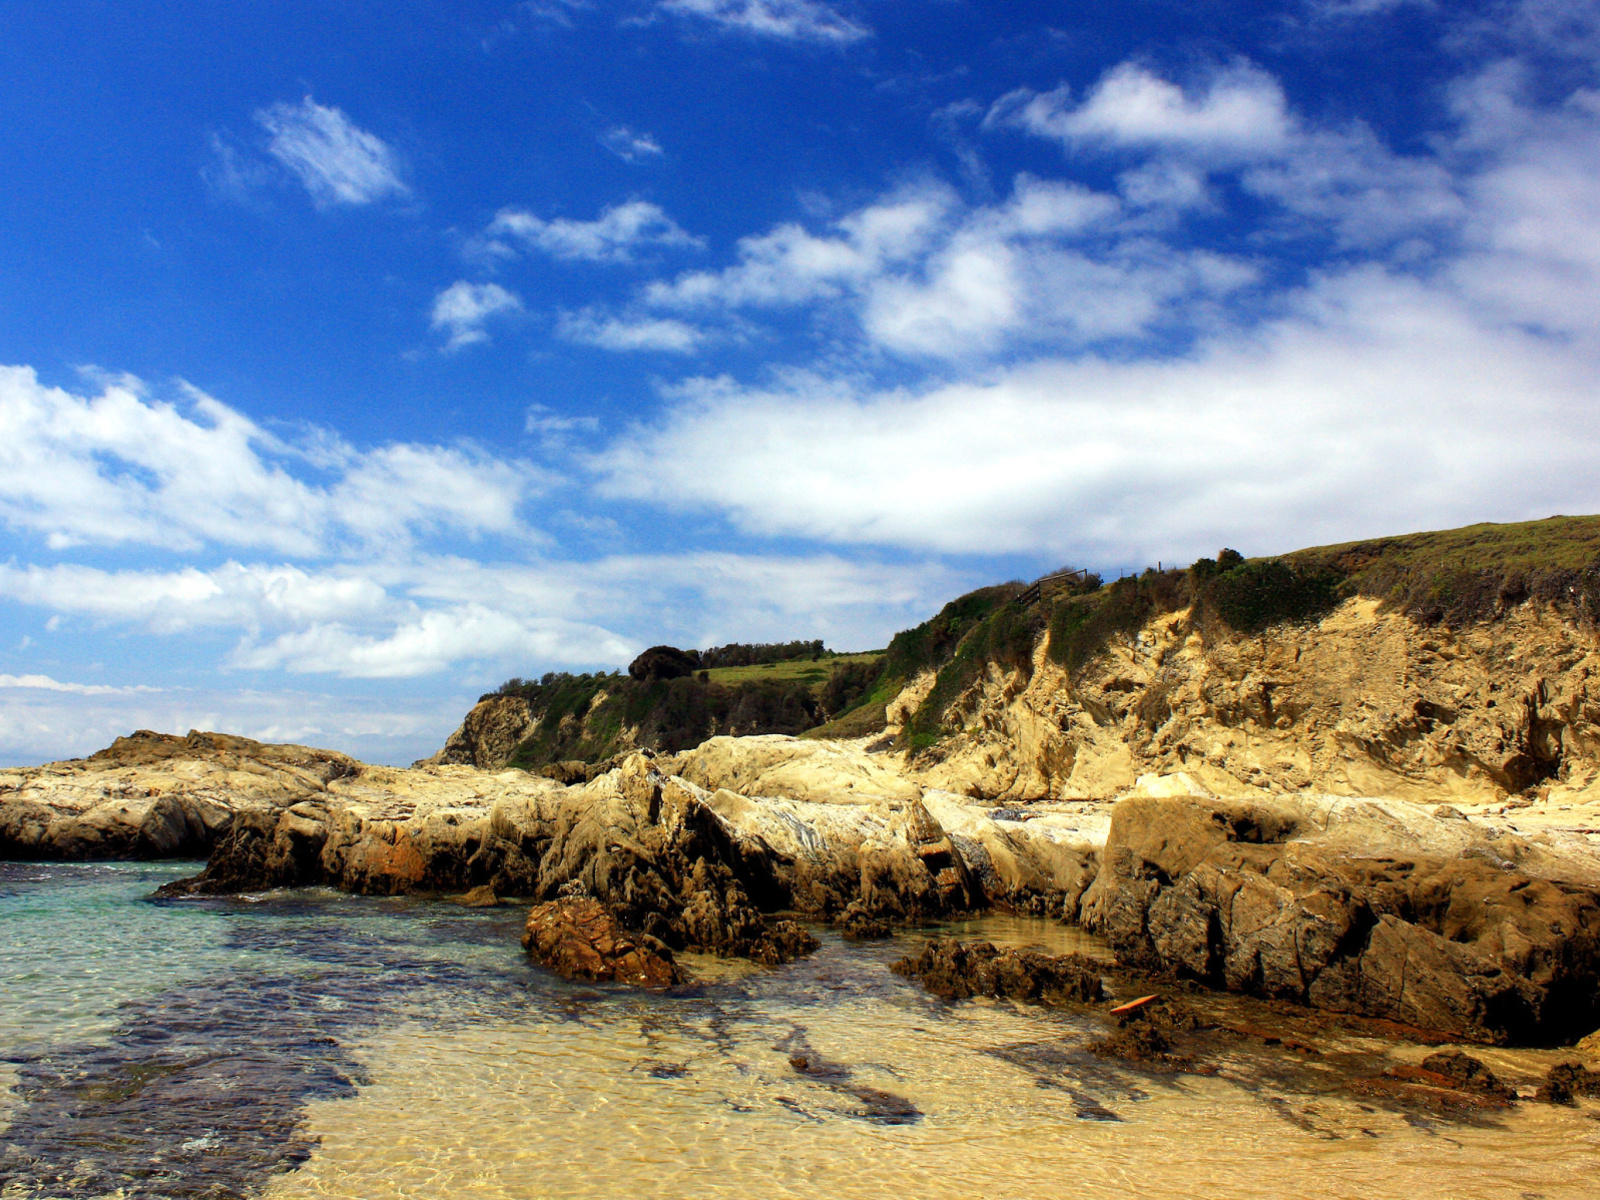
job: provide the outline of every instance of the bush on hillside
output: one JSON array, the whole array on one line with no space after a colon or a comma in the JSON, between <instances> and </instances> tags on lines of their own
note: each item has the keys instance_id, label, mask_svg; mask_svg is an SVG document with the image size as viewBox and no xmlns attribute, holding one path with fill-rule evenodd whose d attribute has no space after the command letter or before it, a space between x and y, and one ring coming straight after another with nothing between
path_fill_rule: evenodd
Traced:
<instances>
[{"instance_id":1,"label":"bush on hillside","mask_svg":"<svg viewBox=\"0 0 1600 1200\"><path fill-rule=\"evenodd\" d=\"M1255 632L1275 624L1317 618L1334 608L1343 597L1344 575L1330 567L1302 566L1279 559L1246 561L1218 573L1204 583L1201 593L1206 609L1238 632Z\"/></svg>"},{"instance_id":2,"label":"bush on hillside","mask_svg":"<svg viewBox=\"0 0 1600 1200\"><path fill-rule=\"evenodd\" d=\"M1152 571L1119 579L1094 594L1069 597L1056 604L1049 623L1049 657L1074 677L1099 657L1114 636L1132 637L1150 618L1187 607L1191 594L1190 576L1181 571Z\"/></svg>"}]
</instances>

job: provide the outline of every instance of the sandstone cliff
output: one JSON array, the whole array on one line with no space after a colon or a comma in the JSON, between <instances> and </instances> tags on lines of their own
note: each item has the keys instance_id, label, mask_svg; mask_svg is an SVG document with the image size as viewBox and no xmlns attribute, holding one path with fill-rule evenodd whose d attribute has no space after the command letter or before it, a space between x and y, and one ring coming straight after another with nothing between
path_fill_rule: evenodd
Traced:
<instances>
[{"instance_id":1,"label":"sandstone cliff","mask_svg":"<svg viewBox=\"0 0 1600 1200\"><path fill-rule=\"evenodd\" d=\"M930 786L1001 800L1059 797L1109 798L1131 788L1140 775L1184 773L1203 789L1223 796L1305 791L1483 804L1505 802L1548 809L1600 801L1600 647L1593 627L1551 605L1525 603L1496 620L1465 626L1428 625L1357 596L1318 620L1274 625L1254 634L1200 629L1188 609L1158 615L1125 637L1113 639L1076 677L1052 660L1041 638L1027 670L990 665L941 712L944 738L911 758L916 777Z\"/></svg>"}]
</instances>

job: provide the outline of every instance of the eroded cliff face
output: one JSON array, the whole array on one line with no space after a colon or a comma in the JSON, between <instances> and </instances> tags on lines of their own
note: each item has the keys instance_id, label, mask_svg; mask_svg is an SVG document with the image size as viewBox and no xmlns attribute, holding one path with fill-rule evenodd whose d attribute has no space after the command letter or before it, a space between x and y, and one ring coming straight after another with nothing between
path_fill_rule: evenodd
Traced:
<instances>
[{"instance_id":1,"label":"eroded cliff face","mask_svg":"<svg viewBox=\"0 0 1600 1200\"><path fill-rule=\"evenodd\" d=\"M1580 803L1600 799L1600 642L1594 632L1546 607L1527 604L1495 621L1457 630L1425 626L1366 599L1351 599L1316 624L1276 626L1256 635L1202 635L1186 611L1163 615L1127 641L1115 643L1075 681L1048 659L1041 641L1031 674L991 670L952 704L945 721L958 732L912 759L913 772L926 785L991 799L1108 798L1127 791L1141 775L1182 773L1200 788L1222 796L1308 791L1342 795L1389 796L1423 801Z\"/></svg>"},{"instance_id":2,"label":"eroded cliff face","mask_svg":"<svg viewBox=\"0 0 1600 1200\"><path fill-rule=\"evenodd\" d=\"M462 724L450 736L441 750L431 757L417 761L416 766L441 765L464 765L486 770L498 770L508 762L519 743L533 731L536 721L527 699L514 695L491 695L482 699L469 711Z\"/></svg>"}]
</instances>

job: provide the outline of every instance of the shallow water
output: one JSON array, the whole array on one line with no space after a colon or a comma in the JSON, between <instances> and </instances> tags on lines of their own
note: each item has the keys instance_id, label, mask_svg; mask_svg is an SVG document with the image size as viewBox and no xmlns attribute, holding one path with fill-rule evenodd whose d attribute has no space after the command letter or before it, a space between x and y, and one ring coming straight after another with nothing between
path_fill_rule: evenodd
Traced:
<instances>
[{"instance_id":1,"label":"shallow water","mask_svg":"<svg viewBox=\"0 0 1600 1200\"><path fill-rule=\"evenodd\" d=\"M150 902L150 891L193 865L0 866L0 1196L534 1197L740 1195L859 1197L1164 1196L1247 1197L1591 1197L1600 1193L1600 1104L1574 1110L1527 1104L1462 1123L1393 1111L1238 1058L1214 1076L1154 1075L1092 1057L1082 1043L1104 1030L1095 1017L992 1002L942 1003L885 968L915 940L850 946L827 934L817 955L776 971L686 956L703 985L664 997L567 984L525 964L517 944L521 910L467 910L443 903L297 892L238 900ZM990 918L953 929L964 936L1096 953L1092 939L1042 921ZM1490 1065L1526 1082L1545 1059L1500 1051Z\"/></svg>"}]
</instances>

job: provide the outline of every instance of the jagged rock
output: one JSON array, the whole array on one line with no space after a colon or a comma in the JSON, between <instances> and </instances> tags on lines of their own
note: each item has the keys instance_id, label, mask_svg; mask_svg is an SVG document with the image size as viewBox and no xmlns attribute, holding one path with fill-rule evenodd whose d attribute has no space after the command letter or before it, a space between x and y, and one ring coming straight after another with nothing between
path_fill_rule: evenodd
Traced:
<instances>
[{"instance_id":1,"label":"jagged rock","mask_svg":"<svg viewBox=\"0 0 1600 1200\"><path fill-rule=\"evenodd\" d=\"M965 943L947 937L929 942L918 955L901 958L890 967L895 973L919 979L928 990L946 999L963 999L978 995L1051 1003L1090 1003L1103 999L1102 965L1079 955L1049 955L1033 951L1013 949L999 950L990 942Z\"/></svg>"},{"instance_id":2,"label":"jagged rock","mask_svg":"<svg viewBox=\"0 0 1600 1200\"><path fill-rule=\"evenodd\" d=\"M507 763L518 745L534 731L536 720L526 699L516 695L493 694L484 697L468 712L461 726L451 734L439 752L414 764L418 767L434 765L466 765L485 770L499 770Z\"/></svg>"},{"instance_id":3,"label":"jagged rock","mask_svg":"<svg viewBox=\"0 0 1600 1200\"><path fill-rule=\"evenodd\" d=\"M683 978L669 947L647 934L631 934L622 930L613 914L593 897L568 897L539 904L530 911L521 943L531 958L566 978L603 982L621 982L648 988L662 988L679 984Z\"/></svg>"},{"instance_id":4,"label":"jagged rock","mask_svg":"<svg viewBox=\"0 0 1600 1200\"><path fill-rule=\"evenodd\" d=\"M882 939L892 936L892 927L887 921L875 916L859 901L854 901L835 919L835 924L845 938L856 941Z\"/></svg>"},{"instance_id":5,"label":"jagged rock","mask_svg":"<svg viewBox=\"0 0 1600 1200\"><path fill-rule=\"evenodd\" d=\"M1542 812L1575 802L1600 808L1600 696L1593 683L1600 659L1592 630L1573 616L1533 602L1515 607L1494 620L1459 629L1423 624L1370 598L1352 598L1317 622L1278 625L1245 637L1195 628L1187 610L1159 615L1125 638L1117 638L1070 679L1040 640L1029 670L991 669L953 700L943 717L957 734L916 755L912 776L929 787L998 801L1054 797L1115 798L1145 774L1187 773L1208 791L1226 796L1305 790L1463 806L1502 802L1518 792ZM927 679L893 703L896 712L920 704Z\"/></svg>"},{"instance_id":6,"label":"jagged rock","mask_svg":"<svg viewBox=\"0 0 1600 1200\"><path fill-rule=\"evenodd\" d=\"M1169 1038L1158 1028L1145 1022L1131 1022L1102 1037L1090 1040L1084 1048L1098 1057L1116 1059L1169 1070L1191 1069L1195 1063L1189 1057L1172 1053L1173 1046Z\"/></svg>"},{"instance_id":7,"label":"jagged rock","mask_svg":"<svg viewBox=\"0 0 1600 1200\"><path fill-rule=\"evenodd\" d=\"M1122 963L1192 977L1217 986L1383 1018L1476 1041L1544 1039L1594 1024L1600 980L1600 894L1591 886L1530 875L1526 867L1560 865L1538 847L1507 836L1495 840L1494 862L1473 853L1471 826L1421 815L1432 827L1409 831L1394 810L1370 802L1282 797L1269 802L1136 797L1115 806L1102 870L1084 899L1084 924L1105 934ZM1464 845L1453 857L1443 846Z\"/></svg>"}]
</instances>

